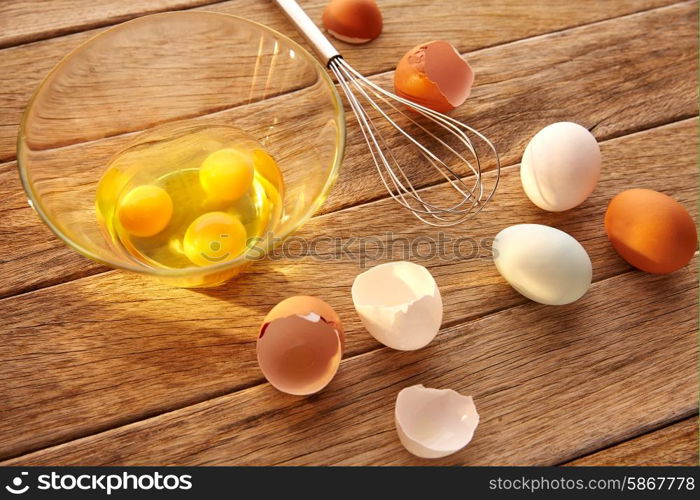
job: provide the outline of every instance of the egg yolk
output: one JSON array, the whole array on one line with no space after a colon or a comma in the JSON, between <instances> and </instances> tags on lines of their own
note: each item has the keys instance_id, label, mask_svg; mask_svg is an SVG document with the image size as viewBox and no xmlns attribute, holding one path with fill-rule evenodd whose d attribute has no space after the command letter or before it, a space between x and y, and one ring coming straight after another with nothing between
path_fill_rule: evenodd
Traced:
<instances>
[{"instance_id":1,"label":"egg yolk","mask_svg":"<svg viewBox=\"0 0 700 500\"><path fill-rule=\"evenodd\" d=\"M201 266L210 265L234 259L244 251L247 245L247 236L246 229L237 217L225 212L209 212L200 216L192 222L186 231L183 242L184 251L187 257L195 264Z\"/></svg>"},{"instance_id":2,"label":"egg yolk","mask_svg":"<svg viewBox=\"0 0 700 500\"><path fill-rule=\"evenodd\" d=\"M121 226L129 233L138 237L148 237L156 235L164 229L170 221L173 211L173 205L170 195L163 189L154 185L142 185L131 190L123 197L119 204L118 215Z\"/></svg>"},{"instance_id":3,"label":"egg yolk","mask_svg":"<svg viewBox=\"0 0 700 500\"><path fill-rule=\"evenodd\" d=\"M275 160L266 152L259 149L253 150L253 161L256 169L257 169L266 177L274 178L278 169Z\"/></svg>"},{"instance_id":4,"label":"egg yolk","mask_svg":"<svg viewBox=\"0 0 700 500\"><path fill-rule=\"evenodd\" d=\"M254 172L253 165L247 156L233 149L228 148L219 150L211 154L205 159L200 168L200 183L205 192L211 196L220 200L233 201L242 197L250 188L253 180Z\"/></svg>"}]
</instances>

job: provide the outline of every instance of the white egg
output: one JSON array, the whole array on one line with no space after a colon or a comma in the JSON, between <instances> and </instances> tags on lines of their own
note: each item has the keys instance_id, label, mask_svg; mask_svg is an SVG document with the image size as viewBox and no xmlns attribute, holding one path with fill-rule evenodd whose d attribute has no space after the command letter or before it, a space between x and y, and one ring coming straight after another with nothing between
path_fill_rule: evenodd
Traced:
<instances>
[{"instance_id":1,"label":"white egg","mask_svg":"<svg viewBox=\"0 0 700 500\"><path fill-rule=\"evenodd\" d=\"M587 252L579 242L567 233L548 226L535 224L518 224L499 231L493 243L494 262L499 272L513 288L526 297L540 303L550 305L561 305L573 302L583 296L588 289L592 279L592 264Z\"/></svg>"},{"instance_id":2,"label":"white egg","mask_svg":"<svg viewBox=\"0 0 700 500\"><path fill-rule=\"evenodd\" d=\"M471 396L464 396L451 389L442 389L426 388L421 384L402 389L397 396L395 407L395 424L401 443L410 453L423 458L440 458L451 454L465 447L471 440L479 422L479 416Z\"/></svg>"},{"instance_id":3,"label":"white egg","mask_svg":"<svg viewBox=\"0 0 700 500\"><path fill-rule=\"evenodd\" d=\"M354 306L365 327L374 338L386 346L399 350L414 350L424 347L435 337L441 325L443 312L441 296L436 281L425 267L407 261L397 261L376 266L357 276L352 287L352 295Z\"/></svg>"},{"instance_id":4,"label":"white egg","mask_svg":"<svg viewBox=\"0 0 700 500\"><path fill-rule=\"evenodd\" d=\"M585 128L572 122L560 122L546 126L533 137L525 149L520 170L522 186L529 199L541 209L556 212L568 210L577 206L587 199L594 189L599 178L601 167L601 154L596 138Z\"/></svg>"}]
</instances>

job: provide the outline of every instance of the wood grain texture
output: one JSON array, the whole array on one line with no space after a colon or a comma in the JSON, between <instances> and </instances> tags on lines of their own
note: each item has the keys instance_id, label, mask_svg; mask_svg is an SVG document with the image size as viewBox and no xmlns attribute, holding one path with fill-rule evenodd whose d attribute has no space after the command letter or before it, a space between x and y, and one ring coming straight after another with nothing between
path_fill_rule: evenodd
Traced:
<instances>
[{"instance_id":1,"label":"wood grain texture","mask_svg":"<svg viewBox=\"0 0 700 500\"><path fill-rule=\"evenodd\" d=\"M690 120L611 140L602 144L604 163L615 167L604 169L597 189L585 204L569 214L544 213L529 203L521 191L517 166L505 169L499 194L477 222L446 234L448 238L471 237L470 244L481 246L469 259L472 248L462 247L463 259L421 258L431 246L426 237L437 241L439 234L404 214L388 199L314 218L299 233L300 238L327 237L316 246L317 257L294 257L300 253L293 241L288 248L291 256L276 261L258 263L251 272L219 289L199 292L171 288L136 276L112 272L1 300L5 328L0 334L0 377L7 382L0 388L0 456L10 456L173 409L263 381L255 361L254 334L266 311L282 298L296 294L317 294L333 305L343 319L347 334L347 356L357 355L379 346L362 328L352 308L349 290L354 277L361 269L358 259L345 254L333 259L339 245L332 238L366 237L367 265L409 257L427 265L436 277L445 303L445 326L527 302L502 280L488 258L488 240L506 226L521 222L545 223L559 228L579 239L592 257L596 281L630 269L615 253L604 234L602 217L609 198L631 185L658 188L658 169L666 169L663 191L677 198L696 216L696 173L697 119ZM411 255L403 254L400 246L390 255L375 256L376 243L389 233L415 240L422 236L425 244ZM611 302L624 301L624 294L610 295ZM359 242L353 243L348 250L359 254Z\"/></svg>"},{"instance_id":2,"label":"wood grain texture","mask_svg":"<svg viewBox=\"0 0 700 500\"><path fill-rule=\"evenodd\" d=\"M698 466L698 417L696 415L682 421L629 440L617 445L567 463L568 466Z\"/></svg>"},{"instance_id":3,"label":"wood grain texture","mask_svg":"<svg viewBox=\"0 0 700 500\"><path fill-rule=\"evenodd\" d=\"M518 161L527 141L541 127L556 120L574 120L592 129L600 140L696 114L697 39L695 31L697 8L696 3L687 3L476 52L468 57L479 72L480 83L474 90L472 98L453 115L480 128L497 144L505 166ZM0 296L7 296L63 281L68 277L88 275L102 270L99 266L68 252L49 236L42 223L26 207L18 183L11 178L12 163L0 167L7 177L7 183L0 184L0 195L9 202L0 206L5 213L10 227L23 227L25 247L41 246L57 248L35 255L17 256L12 234L0 235L0 252L7 248L7 253L0 255L0 270L5 278L0 286ZM325 213L386 196L361 137L357 132L355 120L348 114L350 131L345 161L339 179L321 212ZM95 168L100 168L100 154L106 154L126 137L116 137L102 142L100 148L92 144L89 151L78 147L72 151L84 166L87 157L97 162ZM436 182L435 174L420 167L418 162L407 162L407 169L419 185ZM221 120L241 120L243 108L218 114ZM377 82L390 86L390 73L374 77ZM41 275L24 271L48 263ZM531 54L541 54L533 60Z\"/></svg>"},{"instance_id":4,"label":"wood grain texture","mask_svg":"<svg viewBox=\"0 0 700 500\"><path fill-rule=\"evenodd\" d=\"M183 9L205 5L207 9L228 8L215 6L221 0L150 0L146 2L134 0L53 0L49 3L41 0L15 0L0 4L0 48L25 43L113 24L144 15L169 10ZM465 16L471 25L482 25L500 18L504 24L515 24L514 20L528 15L531 22L512 27L520 37L530 36L564 22L577 23L583 17L586 22L622 15L633 11L644 10L672 3L672 0L619 1L614 5L603 6L598 2L584 1L584 12L565 1L551 0L546 3L514 3L504 9L502 2L491 1L481 2L477 9L471 9ZM425 14L446 24L446 34L463 37L463 28L454 20L453 10L446 1L413 1L407 14L414 19L409 30L403 21L406 15L406 2L384 0L379 2L385 17L385 32L408 37L413 41L417 32L423 32L430 27ZM302 1L301 3L314 20L319 20L326 1ZM481 35L488 40L497 35L489 31Z\"/></svg>"},{"instance_id":5,"label":"wood grain texture","mask_svg":"<svg viewBox=\"0 0 700 500\"><path fill-rule=\"evenodd\" d=\"M34 41L120 22L139 16L169 10L182 9L216 2L217 0L103 0L96 1L77 0L13 0L0 3L0 48Z\"/></svg>"},{"instance_id":6,"label":"wood grain texture","mask_svg":"<svg viewBox=\"0 0 700 500\"><path fill-rule=\"evenodd\" d=\"M552 465L697 412L697 276L692 266L672 275L651 277L635 271L600 282L578 303L556 308L530 303L444 330L426 349L404 353L383 348L343 361L338 375L324 391L307 399L281 394L267 383L176 411L5 462L9 465L222 464L454 465ZM393 404L400 388L419 383L432 387L448 387L473 396L482 421L470 446L452 456L432 461L416 458L402 448L393 425ZM669 359L674 360L674 370L667 370Z\"/></svg>"},{"instance_id":7,"label":"wood grain texture","mask_svg":"<svg viewBox=\"0 0 700 500\"><path fill-rule=\"evenodd\" d=\"M697 115L697 2L690 2L474 52L466 55L478 76L469 99L451 115L479 130L494 142L505 166L519 161L527 143L540 128L557 121L574 121L590 129L599 141L679 119ZM347 205L350 191L354 194L352 205L382 196L373 165L364 151L366 146L357 134L348 139L347 154L349 160L345 163L337 184L321 211L332 211ZM439 175L415 161L405 164L407 173L419 186L437 182ZM392 73L386 73L373 78L376 83L391 89ZM349 119L349 127L354 127L354 120Z\"/></svg>"},{"instance_id":8,"label":"wood grain texture","mask_svg":"<svg viewBox=\"0 0 700 500\"><path fill-rule=\"evenodd\" d=\"M371 74L392 69L406 51L422 41L437 38L449 39L460 51L467 52L520 39L674 3L673 0L621 0L603 3L596 0L583 0L574 5L564 0L550 0L546 3L536 0L503 2L499 1L481 2L479 8L468 6L468 12L461 16L455 16L453 3L446 0L427 2L411 2L411 11L415 22L405 23L405 7L402 1L382 2L385 24L383 35L370 45L358 46L338 43L346 58L363 73ZM51 68L74 48L101 31L97 29L0 51L0 66L5 69L0 76L0 95L2 102L0 117L0 161L8 161L14 158L17 129L23 111L31 95ZM237 15L263 23L286 34L300 43L305 43L283 14L268 0L236 0L205 6L207 10ZM325 1L300 1L314 20L319 20ZM479 29L464 29L465 23L470 26L479 26Z\"/></svg>"},{"instance_id":9,"label":"wood grain texture","mask_svg":"<svg viewBox=\"0 0 700 500\"><path fill-rule=\"evenodd\" d=\"M472 444L460 453L430 464L556 464L597 455L602 462L620 441L643 439L661 427L697 414L697 275L695 262L671 276L651 276L633 270L614 253L603 233L602 218L608 199L627 187L648 187L665 192L682 202L697 220L697 2L656 0L516 2L497 0L466 4L462 14L447 0L412 2L409 23L405 2L384 1L385 33L369 46L339 45L349 61L390 89L392 66L408 48L428 38L449 38L477 70L477 83L471 99L454 115L487 133L498 145L506 165L498 195L480 218L447 234L447 238L467 238L469 255L454 259L425 254L440 235L405 214L385 196L351 119L345 168L322 213L310 221L286 248L294 255L260 263L240 279L213 291L187 291L104 269L70 252L43 227L27 207L11 162L20 114L35 86L60 58L99 29L0 50L0 167L0 298L0 377L0 457L7 464L424 464L401 449L393 427L393 401L399 389L414 383L453 388L474 395L483 421ZM266 311L283 297L303 293L316 293L332 304L344 319L348 348L338 377L320 394L303 399L282 395L264 383L255 361L255 331ZM445 320L439 337L425 350L405 354L380 347L361 326L350 301L351 280L366 265L407 257L427 265L438 280L445 304ZM581 241L593 260L595 284L581 301L558 309L530 303L511 289L497 273L489 258L489 241L502 227L521 222L545 223L565 230ZM522 194L516 164L527 140L542 126L556 120L573 120L588 126L602 143L605 171L591 199L569 214L541 213ZM103 0L111 9L103 19L93 7L79 9L86 0L59 0L53 8L77 7L51 26L20 15L9 30L0 29L0 43L19 43L115 22L151 9L197 5L201 0L158 0L147 6ZM235 0L202 7L249 17L300 38L270 1ZM689 437L666 435L670 445L649 437L640 446L656 456L679 457ZM405 253L376 254L389 232L421 243ZM299 254L303 239L317 237L316 258ZM302 1L314 20L319 18L325 0ZM421 185L434 185L437 179L410 163ZM238 107L221 113L234 121L255 108ZM75 146L74 157L90 162L100 155ZM644 459L629 446L618 451L631 461ZM425 189L429 196L443 197L443 184ZM119 136L99 144L106 150L124 138ZM342 254L344 239L365 236L351 243ZM31 5L33 0L19 0L18 9Z\"/></svg>"},{"instance_id":10,"label":"wood grain texture","mask_svg":"<svg viewBox=\"0 0 700 500\"><path fill-rule=\"evenodd\" d=\"M0 216L3 222L0 226L0 273L5 273L0 281L0 297L28 291L39 287L48 286L107 270L107 268L78 254L57 238L28 205L27 197L20 184L15 161L0 165L0 194L2 201L0 205Z\"/></svg>"}]
</instances>

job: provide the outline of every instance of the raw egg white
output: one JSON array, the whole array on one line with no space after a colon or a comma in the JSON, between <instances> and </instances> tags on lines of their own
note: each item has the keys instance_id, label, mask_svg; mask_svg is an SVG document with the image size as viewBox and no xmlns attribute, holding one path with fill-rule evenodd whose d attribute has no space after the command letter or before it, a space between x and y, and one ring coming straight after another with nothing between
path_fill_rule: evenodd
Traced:
<instances>
[{"instance_id":1,"label":"raw egg white","mask_svg":"<svg viewBox=\"0 0 700 500\"><path fill-rule=\"evenodd\" d=\"M421 348L428 344L438 333L442 320L443 312L441 295L433 277L425 267L407 261L400 261L378 265L357 276L353 284L351 292L355 308L365 327L374 338L386 346L399 350L413 350Z\"/></svg>"},{"instance_id":2,"label":"raw egg white","mask_svg":"<svg viewBox=\"0 0 700 500\"><path fill-rule=\"evenodd\" d=\"M679 203L665 194L648 189L630 189L615 196L610 202L605 215L605 226L608 237L616 250L630 265L647 272L661 274L671 273L683 267L691 260L697 247L697 233L695 223L685 208Z\"/></svg>"},{"instance_id":3,"label":"raw egg white","mask_svg":"<svg viewBox=\"0 0 700 500\"><path fill-rule=\"evenodd\" d=\"M601 153L595 137L583 126L569 122L560 122L549 125L538 132L526 146L520 169L521 181L524 191L530 200L541 209L556 212L568 210L577 206L587 199L594 189L599 178L601 167Z\"/></svg>"},{"instance_id":4,"label":"raw egg white","mask_svg":"<svg viewBox=\"0 0 700 500\"><path fill-rule=\"evenodd\" d=\"M332 307L320 299L309 296L293 296L279 303L267 314L260 329L257 342L257 357L259 365L265 377L274 387L283 392L295 395L308 395L318 392L330 382L338 370L344 348L344 333L339 317Z\"/></svg>"},{"instance_id":5,"label":"raw egg white","mask_svg":"<svg viewBox=\"0 0 700 500\"><path fill-rule=\"evenodd\" d=\"M563 231L547 226L535 224L518 224L499 231L493 243L494 262L498 271L515 290L531 300L548 305L561 305L573 302L585 294L592 282L592 264L587 252L579 242Z\"/></svg>"},{"instance_id":6,"label":"raw egg white","mask_svg":"<svg viewBox=\"0 0 700 500\"><path fill-rule=\"evenodd\" d=\"M399 96L439 112L445 113L462 104L469 95L474 79L474 73L469 64L462 58L454 47L448 41L432 41L427 43L419 45L408 51L398 63L394 77L395 92Z\"/></svg>"},{"instance_id":7,"label":"raw egg white","mask_svg":"<svg viewBox=\"0 0 700 500\"><path fill-rule=\"evenodd\" d=\"M332 0L325 8L322 17L323 25L332 36L347 43L358 44L366 43L376 38L381 34L383 23L381 12L378 6L374 0Z\"/></svg>"},{"instance_id":8,"label":"raw egg white","mask_svg":"<svg viewBox=\"0 0 700 500\"><path fill-rule=\"evenodd\" d=\"M416 385L401 390L397 397L395 407L395 424L401 442L407 450L418 457L427 458L440 458L456 452L465 447L471 440L479 422L479 416L471 396L464 396L451 389L441 389L427 388L422 385Z\"/></svg>"}]
</instances>

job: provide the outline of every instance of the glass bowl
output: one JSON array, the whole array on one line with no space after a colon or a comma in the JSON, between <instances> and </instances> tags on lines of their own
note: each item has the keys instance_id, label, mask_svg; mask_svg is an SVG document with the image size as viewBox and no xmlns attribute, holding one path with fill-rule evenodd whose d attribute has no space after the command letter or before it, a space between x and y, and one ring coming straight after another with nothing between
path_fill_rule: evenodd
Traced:
<instances>
[{"instance_id":1,"label":"glass bowl","mask_svg":"<svg viewBox=\"0 0 700 500\"><path fill-rule=\"evenodd\" d=\"M156 14L135 19L102 32L71 52L51 71L31 98L20 125L17 150L19 173L31 205L54 233L80 254L112 267L154 276L180 287L214 286L234 276L251 261L249 254L211 265L170 268L149 265L117 247L106 235L98 219L95 206L97 185L114 155L133 144L140 134L158 135L158 131L180 126L223 125L238 127L257 139L276 160L285 182L280 217L275 221L255 258L260 258L312 216L325 199L338 173L345 145L345 123L342 103L333 83L322 65L305 49L287 37L263 25L230 15L201 11Z\"/></svg>"}]
</instances>

